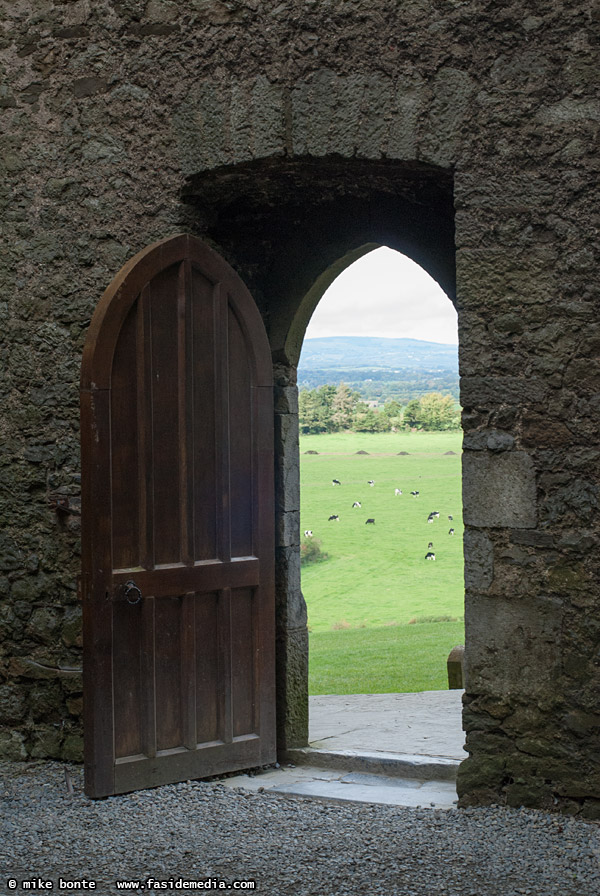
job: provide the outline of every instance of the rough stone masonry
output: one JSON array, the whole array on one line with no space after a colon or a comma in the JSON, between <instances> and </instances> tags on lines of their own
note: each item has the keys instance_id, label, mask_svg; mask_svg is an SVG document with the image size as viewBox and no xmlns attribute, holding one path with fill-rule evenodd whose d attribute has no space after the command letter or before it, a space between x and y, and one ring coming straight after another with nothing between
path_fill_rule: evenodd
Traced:
<instances>
[{"instance_id":1,"label":"rough stone masonry","mask_svg":"<svg viewBox=\"0 0 600 896\"><path fill-rule=\"evenodd\" d=\"M468 686L463 713L469 754L457 782L462 805L507 803L600 817L600 593L599 585L600 307L598 292L598 61L600 6L596 0L532 0L527 4L486 0L305 0L4 0L0 4L0 136L2 251L0 258L0 756L78 759L81 754L81 623L75 583L79 564L78 380L83 340L97 300L125 261L154 240L187 230L207 240L240 272L261 310L272 345L276 387L278 713L280 747L303 744L307 735L307 631L300 585L296 367L305 325L325 288L340 270L369 247L386 244L410 254L437 278L458 308L464 437L465 565Z\"/></svg>"}]
</instances>

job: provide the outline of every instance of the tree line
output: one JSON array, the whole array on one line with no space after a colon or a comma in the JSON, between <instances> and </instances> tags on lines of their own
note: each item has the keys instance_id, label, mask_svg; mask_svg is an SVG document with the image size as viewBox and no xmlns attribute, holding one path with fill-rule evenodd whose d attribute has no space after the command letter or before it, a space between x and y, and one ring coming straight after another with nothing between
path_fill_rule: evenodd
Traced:
<instances>
[{"instance_id":1,"label":"tree line","mask_svg":"<svg viewBox=\"0 0 600 896\"><path fill-rule=\"evenodd\" d=\"M361 395L343 382L336 386L330 384L314 389L301 390L299 394L299 413L300 431L304 434L326 433L347 430L362 432L381 432L405 429L438 430L450 430L460 428L460 411L452 396L434 392L412 400L404 407L395 400L387 401L381 409L370 408L362 399Z\"/></svg>"},{"instance_id":2,"label":"tree line","mask_svg":"<svg viewBox=\"0 0 600 896\"><path fill-rule=\"evenodd\" d=\"M337 385L344 382L353 390L357 390L364 400L375 400L382 404L389 400L395 400L404 406L413 398L419 398L431 392L439 392L445 395L451 395L458 403L459 395L459 378L456 372L449 370L434 371L418 369L404 369L397 371L386 369L354 369L318 368L320 369L298 370L298 389L315 389L325 384Z\"/></svg>"}]
</instances>

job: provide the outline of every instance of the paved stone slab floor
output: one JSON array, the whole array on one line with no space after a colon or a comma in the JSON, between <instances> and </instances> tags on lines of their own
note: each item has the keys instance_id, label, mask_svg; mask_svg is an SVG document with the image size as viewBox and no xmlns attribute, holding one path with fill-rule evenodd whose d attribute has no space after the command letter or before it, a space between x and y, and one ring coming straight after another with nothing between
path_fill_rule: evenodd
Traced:
<instances>
[{"instance_id":1,"label":"paved stone slab floor","mask_svg":"<svg viewBox=\"0 0 600 896\"><path fill-rule=\"evenodd\" d=\"M309 741L311 746L320 749L399 753L464 760L467 755L463 748L465 739L461 723L463 690L447 690L399 694L310 696L309 701Z\"/></svg>"},{"instance_id":2,"label":"paved stone slab floor","mask_svg":"<svg viewBox=\"0 0 600 896\"><path fill-rule=\"evenodd\" d=\"M376 756L388 756L390 760L434 767L436 758L443 764L466 758L461 721L461 690L408 694L321 696L309 698L309 739L311 748L342 754L346 752L361 756L360 768L325 768L289 763L251 775L237 775L223 781L228 787L321 799L325 801L349 801L413 807L452 808L457 800L454 781L448 780L424 780L413 770L409 777L369 773L369 766L376 769Z\"/></svg>"}]
</instances>

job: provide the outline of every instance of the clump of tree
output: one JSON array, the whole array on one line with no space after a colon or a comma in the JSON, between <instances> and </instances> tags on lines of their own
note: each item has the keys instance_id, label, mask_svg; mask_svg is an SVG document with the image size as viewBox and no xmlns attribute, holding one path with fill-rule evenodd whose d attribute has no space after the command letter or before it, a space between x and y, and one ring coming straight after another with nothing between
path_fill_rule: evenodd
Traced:
<instances>
[{"instance_id":1,"label":"clump of tree","mask_svg":"<svg viewBox=\"0 0 600 896\"><path fill-rule=\"evenodd\" d=\"M310 390L301 390L299 394L299 407L300 429L303 434L315 434L351 430L359 432L379 432L410 428L429 430L446 430L459 428L460 413L452 396L433 392L412 401L404 408L395 400L390 400L380 409L374 409L364 402L358 392L350 389L346 383L336 385L326 385Z\"/></svg>"},{"instance_id":2,"label":"clump of tree","mask_svg":"<svg viewBox=\"0 0 600 896\"><path fill-rule=\"evenodd\" d=\"M332 398L336 390L334 386L325 385L316 389L299 391L299 409L300 431L305 434L313 434L333 431L331 417L332 413L331 408Z\"/></svg>"},{"instance_id":3,"label":"clump of tree","mask_svg":"<svg viewBox=\"0 0 600 896\"><path fill-rule=\"evenodd\" d=\"M410 401L404 410L404 422L406 426L429 431L458 429L460 422L460 412L451 396L445 395L435 392L424 395L421 399Z\"/></svg>"}]
</instances>

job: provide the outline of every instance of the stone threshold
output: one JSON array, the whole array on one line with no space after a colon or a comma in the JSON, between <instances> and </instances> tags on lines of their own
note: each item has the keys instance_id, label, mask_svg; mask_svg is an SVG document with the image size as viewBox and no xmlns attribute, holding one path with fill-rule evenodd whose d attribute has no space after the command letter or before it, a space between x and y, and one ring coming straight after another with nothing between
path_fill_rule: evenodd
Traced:
<instances>
[{"instance_id":1,"label":"stone threshold","mask_svg":"<svg viewBox=\"0 0 600 896\"><path fill-rule=\"evenodd\" d=\"M373 775L381 775L391 778L416 779L423 781L455 781L460 761L444 757L440 757L372 751L334 750L326 750L310 747L287 750L282 756L283 761L298 766L309 766L313 768L343 770L351 772L360 772Z\"/></svg>"}]
</instances>

